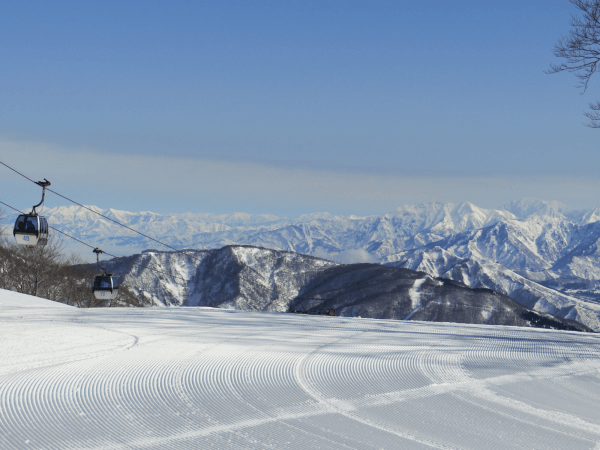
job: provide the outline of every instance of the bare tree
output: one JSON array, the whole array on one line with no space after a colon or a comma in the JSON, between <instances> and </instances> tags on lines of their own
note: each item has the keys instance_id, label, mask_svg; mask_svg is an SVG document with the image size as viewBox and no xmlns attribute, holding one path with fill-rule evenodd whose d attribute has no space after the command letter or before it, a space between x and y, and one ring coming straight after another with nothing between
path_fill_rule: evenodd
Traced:
<instances>
[{"instance_id":1,"label":"bare tree","mask_svg":"<svg viewBox=\"0 0 600 450\"><path fill-rule=\"evenodd\" d=\"M47 245L30 247L22 246L14 246L14 252L17 259L20 263L18 268L14 272L13 282L17 291L23 293L35 296L41 296L53 300L56 298L58 287L55 280L63 262L62 257L62 252L63 242L57 238L51 237Z\"/></svg>"},{"instance_id":2,"label":"bare tree","mask_svg":"<svg viewBox=\"0 0 600 450\"><path fill-rule=\"evenodd\" d=\"M91 289L93 277L93 271L85 265L81 257L77 253L72 253L64 259L57 276L60 281L61 293L63 302L79 307L91 307L93 295Z\"/></svg>"},{"instance_id":3,"label":"bare tree","mask_svg":"<svg viewBox=\"0 0 600 450\"><path fill-rule=\"evenodd\" d=\"M94 265L86 264L79 255L72 253L66 256L63 251L63 243L61 239L55 236L51 238L46 246L27 247L18 245L10 238L0 236L0 288L40 297L81 307L118 306L144 306L143 302L138 295L125 284L121 283L118 297L107 304L94 298L92 291L92 285L95 275ZM0 222L3 211L0 209Z\"/></svg>"},{"instance_id":4,"label":"bare tree","mask_svg":"<svg viewBox=\"0 0 600 450\"><path fill-rule=\"evenodd\" d=\"M4 209L0 208L0 246L7 239L8 233L8 229L7 225L4 224L7 218L7 215Z\"/></svg>"},{"instance_id":5,"label":"bare tree","mask_svg":"<svg viewBox=\"0 0 600 450\"><path fill-rule=\"evenodd\" d=\"M577 87L582 89L582 94L587 90L590 79L598 69L600 61L600 0L569 0L576 8L582 12L582 16L571 15L570 24L572 28L567 35L560 38L554 47L554 55L559 58L563 58L567 61L557 65L551 64L547 73L551 74L566 71L573 73L579 80ZM583 113L591 121L585 125L592 128L600 128L600 101L589 103L590 111Z\"/></svg>"}]
</instances>

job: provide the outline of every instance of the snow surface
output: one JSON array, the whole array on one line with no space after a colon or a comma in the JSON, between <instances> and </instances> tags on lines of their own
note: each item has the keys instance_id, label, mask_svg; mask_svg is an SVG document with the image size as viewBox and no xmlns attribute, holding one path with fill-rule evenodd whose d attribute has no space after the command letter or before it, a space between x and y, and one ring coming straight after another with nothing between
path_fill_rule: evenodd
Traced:
<instances>
[{"instance_id":1,"label":"snow surface","mask_svg":"<svg viewBox=\"0 0 600 450\"><path fill-rule=\"evenodd\" d=\"M506 327L303 316L290 314L256 313L205 308L112 308L88 310L65 307L34 306L30 297L0 290L0 447L4 449L314 449L390 449L461 448L592 449L600 447L600 335Z\"/></svg>"},{"instance_id":2,"label":"snow surface","mask_svg":"<svg viewBox=\"0 0 600 450\"><path fill-rule=\"evenodd\" d=\"M62 303L50 301L38 297L0 289L1 295L1 301L0 305L3 310L9 308L72 308L72 307Z\"/></svg>"}]
</instances>

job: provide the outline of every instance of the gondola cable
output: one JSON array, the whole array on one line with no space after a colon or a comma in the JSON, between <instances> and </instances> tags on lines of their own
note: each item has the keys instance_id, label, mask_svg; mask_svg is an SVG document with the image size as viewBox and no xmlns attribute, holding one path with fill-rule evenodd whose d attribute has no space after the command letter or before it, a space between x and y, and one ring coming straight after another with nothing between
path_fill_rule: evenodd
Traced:
<instances>
[{"instance_id":1,"label":"gondola cable","mask_svg":"<svg viewBox=\"0 0 600 450\"><path fill-rule=\"evenodd\" d=\"M59 233L64 235L69 238L74 240L92 249L96 249L98 247L95 247L56 228L52 226L48 227ZM163 271L149 267L147 267L149 270L169 276L174 278L178 278L188 283L192 282L186 278ZM23 215L23 212L0 200L0 204L1 204ZM114 258L119 258L119 257L103 251L103 253Z\"/></svg>"},{"instance_id":2,"label":"gondola cable","mask_svg":"<svg viewBox=\"0 0 600 450\"><path fill-rule=\"evenodd\" d=\"M196 261L200 261L201 260L194 255L189 253L195 251L195 249L183 250L174 248L155 239L149 237L120 223L109 218L106 218L137 233L147 237L176 251L176 253L182 253L190 257ZM97 248L80 240L52 226L48 225L48 227L58 232L91 248L94 249ZM148 267L150 270L183 280L187 283L193 282L177 275L169 274L169 273ZM10 208L19 213L23 214L21 211L1 201L0 203ZM31 181L31 179L6 165L0 161L0 163L8 167L12 170L21 175ZM114 258L118 258L117 256L104 252L105 254ZM85 208L102 216L107 217L100 214L84 206ZM255 284L256 283L250 280L245 280ZM57 194L65 198L64 196ZM75 203L79 205L76 201Z\"/></svg>"},{"instance_id":3,"label":"gondola cable","mask_svg":"<svg viewBox=\"0 0 600 450\"><path fill-rule=\"evenodd\" d=\"M89 211L133 232L145 237L146 238L158 243L178 253L183 253L190 257L196 261L200 261L201 260L194 255L187 252L195 252L198 249L190 249L184 250L173 247L147 235L128 226L119 222L96 211L61 194L53 190L46 188L47 190L64 199ZM1 164L11 170L35 184L39 185L39 182L37 182L0 160L0 164ZM164 273L170 276L182 279L189 283L192 282L182 277L169 274L155 269L150 269L157 272ZM71 238L83 243L77 239L62 232L53 227L49 227ZM104 253L107 255L117 258L117 257L108 253ZM246 280L255 285L258 284L250 280ZM92 246L84 243L86 245L91 248L96 248ZM227 271L222 271L227 273Z\"/></svg>"},{"instance_id":4,"label":"gondola cable","mask_svg":"<svg viewBox=\"0 0 600 450\"><path fill-rule=\"evenodd\" d=\"M100 252L105 254L114 258L121 258L101 250L89 244L54 227L49 225L49 228L92 249L98 256ZM193 282L181 276L172 274L161 270L146 266L146 268L156 273L162 274L173 278L177 278L187 283ZM300 302L304 311L308 311L301 302L302 299L309 300L327 300L317 315L321 315L322 311L330 299L327 299L315 297L300 297L296 299ZM23 215L23 212L0 200L0 204L1 204ZM246 279L251 283L257 285L254 281ZM296 312L292 307L290 312ZM332 310L334 316L336 310ZM329 312L325 315L330 315ZM192 255L186 254L190 257ZM105 271L102 267L99 267ZM94 251L98 250L98 252Z\"/></svg>"},{"instance_id":5,"label":"gondola cable","mask_svg":"<svg viewBox=\"0 0 600 450\"><path fill-rule=\"evenodd\" d=\"M46 189L50 192L70 202L83 208L108 220L114 223L127 229L143 236L166 247L178 252L182 252L183 250L175 248L156 239L149 236L113 219L98 212L63 195L51 189ZM38 183L0 160L0 164L1 164L18 174L35 184L39 184Z\"/></svg>"},{"instance_id":6,"label":"gondola cable","mask_svg":"<svg viewBox=\"0 0 600 450\"><path fill-rule=\"evenodd\" d=\"M178 249L173 247L147 235L119 222L96 211L69 198L50 189L47 190L75 204L116 224L158 243L176 252L185 254L193 259L197 262L201 260L201 259L190 253L195 251L198 249ZM0 160L0 164L1 164L33 183L38 185L40 184L22 173ZM251 280L247 280L254 284ZM91 246L90 246L92 248L96 248Z\"/></svg>"}]
</instances>

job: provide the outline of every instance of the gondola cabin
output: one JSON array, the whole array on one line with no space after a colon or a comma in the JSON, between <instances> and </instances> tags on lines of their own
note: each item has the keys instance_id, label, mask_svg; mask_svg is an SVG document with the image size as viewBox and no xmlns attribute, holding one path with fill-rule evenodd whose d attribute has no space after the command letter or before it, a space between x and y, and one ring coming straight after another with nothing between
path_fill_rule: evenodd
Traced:
<instances>
[{"instance_id":1,"label":"gondola cabin","mask_svg":"<svg viewBox=\"0 0 600 450\"><path fill-rule=\"evenodd\" d=\"M46 245L48 241L49 229L47 219L36 214L22 214L16 220L13 232L13 234L18 245L35 246L37 245L42 246Z\"/></svg>"},{"instance_id":2,"label":"gondola cabin","mask_svg":"<svg viewBox=\"0 0 600 450\"><path fill-rule=\"evenodd\" d=\"M117 278L111 275L113 274L107 274L105 275L100 275L95 277L93 284L93 292L96 299L101 300L113 300L117 297L119 285Z\"/></svg>"}]
</instances>

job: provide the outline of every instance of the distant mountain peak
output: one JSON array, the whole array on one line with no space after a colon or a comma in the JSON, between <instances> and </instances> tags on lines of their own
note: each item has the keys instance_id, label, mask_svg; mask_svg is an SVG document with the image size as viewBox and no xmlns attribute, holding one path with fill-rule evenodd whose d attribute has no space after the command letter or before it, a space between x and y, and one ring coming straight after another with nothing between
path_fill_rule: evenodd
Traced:
<instances>
[{"instance_id":1,"label":"distant mountain peak","mask_svg":"<svg viewBox=\"0 0 600 450\"><path fill-rule=\"evenodd\" d=\"M564 218L563 213L566 209L567 206L557 201L547 201L532 197L527 197L520 200L510 202L504 205L504 209L510 212L520 219L525 219L534 215L555 217L556 218Z\"/></svg>"}]
</instances>

